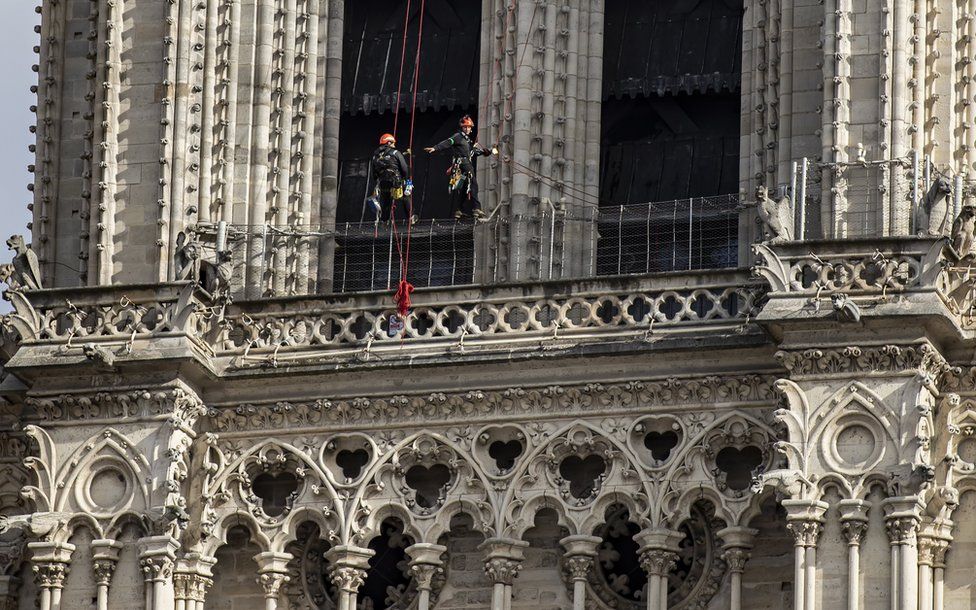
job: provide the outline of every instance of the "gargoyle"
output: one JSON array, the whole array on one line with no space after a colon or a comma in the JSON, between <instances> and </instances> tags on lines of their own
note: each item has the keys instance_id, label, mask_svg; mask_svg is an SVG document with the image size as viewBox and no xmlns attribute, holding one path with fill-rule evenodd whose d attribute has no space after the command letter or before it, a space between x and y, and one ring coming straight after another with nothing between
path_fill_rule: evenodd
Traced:
<instances>
[{"instance_id":1,"label":"gargoyle","mask_svg":"<svg viewBox=\"0 0 976 610\"><path fill-rule=\"evenodd\" d=\"M12 263L12 271L10 278L16 283L16 287L8 282L12 289L41 289L41 274L37 255L26 245L22 235L13 235L6 242L9 249L15 253ZM4 271L5 275L9 271Z\"/></svg>"},{"instance_id":2,"label":"gargoyle","mask_svg":"<svg viewBox=\"0 0 976 610\"><path fill-rule=\"evenodd\" d=\"M946 200L952 192L952 186L946 178L939 176L933 182L931 186L919 204L916 214L916 232L921 235L939 236L944 235L948 228L950 210L950 206L946 204Z\"/></svg>"}]
</instances>

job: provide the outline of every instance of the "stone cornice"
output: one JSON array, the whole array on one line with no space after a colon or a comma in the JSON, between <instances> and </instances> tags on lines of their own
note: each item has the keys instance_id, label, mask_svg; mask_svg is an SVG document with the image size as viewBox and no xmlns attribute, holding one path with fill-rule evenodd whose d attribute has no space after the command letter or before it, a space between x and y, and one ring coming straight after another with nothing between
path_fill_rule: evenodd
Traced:
<instances>
[{"instance_id":1,"label":"stone cornice","mask_svg":"<svg viewBox=\"0 0 976 610\"><path fill-rule=\"evenodd\" d=\"M25 404L32 411L23 418L27 421L41 421L51 425L76 423L80 421L87 421L93 423L129 421L167 421L178 427L190 429L205 411L202 403L195 393L182 387L163 387L152 389L135 389L123 391L84 393L66 393L55 396L26 398Z\"/></svg>"},{"instance_id":2,"label":"stone cornice","mask_svg":"<svg viewBox=\"0 0 976 610\"><path fill-rule=\"evenodd\" d=\"M786 349L776 352L775 357L789 372L791 376L822 376L876 373L894 373L921 372L937 378L954 370L935 347L928 343L918 343L903 345L888 344L884 345L819 348Z\"/></svg>"},{"instance_id":3,"label":"stone cornice","mask_svg":"<svg viewBox=\"0 0 976 610\"><path fill-rule=\"evenodd\" d=\"M313 400L308 402L280 402L272 404L246 404L236 407L210 408L209 416L217 432L309 427L443 421L503 417L568 415L600 411L644 410L658 406L672 406L732 403L775 403L778 398L773 388L774 376L748 375L739 377L710 376L702 378L657 380L534 387L513 387L504 389L373 397L364 396Z\"/></svg>"}]
</instances>

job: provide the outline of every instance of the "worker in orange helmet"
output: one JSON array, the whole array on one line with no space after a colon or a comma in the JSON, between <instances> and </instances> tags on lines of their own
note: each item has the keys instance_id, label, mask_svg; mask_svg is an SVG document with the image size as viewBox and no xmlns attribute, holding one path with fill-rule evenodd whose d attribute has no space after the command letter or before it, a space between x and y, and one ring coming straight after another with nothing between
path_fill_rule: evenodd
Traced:
<instances>
[{"instance_id":1,"label":"worker in orange helmet","mask_svg":"<svg viewBox=\"0 0 976 610\"><path fill-rule=\"evenodd\" d=\"M470 214L477 220L481 220L485 216L478 198L478 188L475 164L477 157L498 154L497 148L486 148L478 144L472 133L475 125L471 116L465 115L459 122L459 131L449 138L431 147L424 148L429 153L450 150L453 158L451 167L448 172L449 176L449 190L451 197L452 212L455 219L459 220L464 216Z\"/></svg>"},{"instance_id":2,"label":"worker in orange helmet","mask_svg":"<svg viewBox=\"0 0 976 610\"><path fill-rule=\"evenodd\" d=\"M396 138L387 132L380 137L379 145L371 159L371 177L375 183L373 195L368 201L372 206L378 219L389 220L395 216L398 205L403 219L412 218L410 201L413 187L412 182L409 178L409 168L403 154L396 147Z\"/></svg>"}]
</instances>

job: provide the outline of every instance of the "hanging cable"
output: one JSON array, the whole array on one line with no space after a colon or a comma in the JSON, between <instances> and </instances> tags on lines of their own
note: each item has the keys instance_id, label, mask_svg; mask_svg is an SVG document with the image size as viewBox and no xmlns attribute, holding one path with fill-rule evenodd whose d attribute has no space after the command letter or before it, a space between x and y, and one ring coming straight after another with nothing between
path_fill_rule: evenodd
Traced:
<instances>
[{"instance_id":1,"label":"hanging cable","mask_svg":"<svg viewBox=\"0 0 976 610\"><path fill-rule=\"evenodd\" d=\"M411 7L411 0L407 0L404 22L403 33L403 41L401 51L401 58L399 72L395 111L393 133L395 139L398 135L398 121L401 102L401 97L405 60L405 56L410 13Z\"/></svg>"}]
</instances>

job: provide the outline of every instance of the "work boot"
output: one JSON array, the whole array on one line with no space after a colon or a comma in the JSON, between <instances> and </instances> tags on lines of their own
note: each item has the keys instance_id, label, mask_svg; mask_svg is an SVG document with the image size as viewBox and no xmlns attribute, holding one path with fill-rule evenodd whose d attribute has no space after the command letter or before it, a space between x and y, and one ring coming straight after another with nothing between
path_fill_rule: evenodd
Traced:
<instances>
[{"instance_id":1,"label":"work boot","mask_svg":"<svg viewBox=\"0 0 976 610\"><path fill-rule=\"evenodd\" d=\"M454 218L457 222L461 220L463 216L463 212L461 210L457 210L454 214Z\"/></svg>"},{"instance_id":2,"label":"work boot","mask_svg":"<svg viewBox=\"0 0 976 610\"><path fill-rule=\"evenodd\" d=\"M481 221L485 219L486 217L485 213L479 208L473 211L473 216L476 221Z\"/></svg>"}]
</instances>

